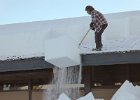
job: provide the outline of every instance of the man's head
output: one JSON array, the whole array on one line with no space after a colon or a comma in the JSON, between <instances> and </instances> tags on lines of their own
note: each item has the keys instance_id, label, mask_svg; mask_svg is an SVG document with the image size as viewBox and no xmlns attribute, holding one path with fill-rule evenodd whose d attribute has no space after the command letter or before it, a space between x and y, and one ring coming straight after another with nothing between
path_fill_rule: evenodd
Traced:
<instances>
[{"instance_id":1,"label":"man's head","mask_svg":"<svg viewBox=\"0 0 140 100\"><path fill-rule=\"evenodd\" d=\"M88 14L92 14L90 13L95 9L91 6L89 5L85 7L85 12L86 10Z\"/></svg>"}]
</instances>

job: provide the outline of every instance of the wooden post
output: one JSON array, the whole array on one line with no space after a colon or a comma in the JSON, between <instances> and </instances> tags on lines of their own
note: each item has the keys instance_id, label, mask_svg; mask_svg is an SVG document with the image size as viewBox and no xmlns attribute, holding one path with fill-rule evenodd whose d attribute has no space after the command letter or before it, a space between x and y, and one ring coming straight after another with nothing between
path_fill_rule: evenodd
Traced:
<instances>
[{"instance_id":1,"label":"wooden post","mask_svg":"<svg viewBox=\"0 0 140 100\"><path fill-rule=\"evenodd\" d=\"M90 92L91 92L92 88L92 83L93 79L91 78L93 78L92 74L93 72L92 71L92 67L87 67L86 70L85 74L84 72L84 77L85 89L84 88L85 94L86 94Z\"/></svg>"},{"instance_id":2,"label":"wooden post","mask_svg":"<svg viewBox=\"0 0 140 100\"><path fill-rule=\"evenodd\" d=\"M29 98L29 100L32 100L32 85L31 80L29 80L28 85Z\"/></svg>"},{"instance_id":3,"label":"wooden post","mask_svg":"<svg viewBox=\"0 0 140 100\"><path fill-rule=\"evenodd\" d=\"M90 66L90 93L92 91L93 83L93 66Z\"/></svg>"}]
</instances>

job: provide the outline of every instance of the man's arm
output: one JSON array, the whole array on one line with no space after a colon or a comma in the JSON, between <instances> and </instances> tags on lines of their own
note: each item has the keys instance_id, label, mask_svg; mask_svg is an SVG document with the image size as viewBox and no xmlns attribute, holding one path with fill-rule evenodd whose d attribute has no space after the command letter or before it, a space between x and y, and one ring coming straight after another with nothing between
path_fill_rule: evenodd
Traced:
<instances>
[{"instance_id":1,"label":"man's arm","mask_svg":"<svg viewBox=\"0 0 140 100\"><path fill-rule=\"evenodd\" d=\"M94 10L93 12L92 10L91 15L92 20L90 24L90 28L95 31L95 25L96 19Z\"/></svg>"}]
</instances>

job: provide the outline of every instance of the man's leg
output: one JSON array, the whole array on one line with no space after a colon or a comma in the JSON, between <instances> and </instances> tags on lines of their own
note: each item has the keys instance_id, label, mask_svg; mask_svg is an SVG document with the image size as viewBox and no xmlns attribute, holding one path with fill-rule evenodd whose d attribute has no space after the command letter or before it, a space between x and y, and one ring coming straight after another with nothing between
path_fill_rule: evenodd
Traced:
<instances>
[{"instance_id":1,"label":"man's leg","mask_svg":"<svg viewBox=\"0 0 140 100\"><path fill-rule=\"evenodd\" d=\"M101 37L102 33L101 32L99 33L95 32L95 37L96 49L101 49L102 47L102 41Z\"/></svg>"},{"instance_id":2,"label":"man's leg","mask_svg":"<svg viewBox=\"0 0 140 100\"><path fill-rule=\"evenodd\" d=\"M106 28L107 26L107 24L105 24L101 27L103 28L98 32L95 32L95 38L96 48L97 50L101 50L102 46L103 46L102 41L102 34Z\"/></svg>"}]
</instances>

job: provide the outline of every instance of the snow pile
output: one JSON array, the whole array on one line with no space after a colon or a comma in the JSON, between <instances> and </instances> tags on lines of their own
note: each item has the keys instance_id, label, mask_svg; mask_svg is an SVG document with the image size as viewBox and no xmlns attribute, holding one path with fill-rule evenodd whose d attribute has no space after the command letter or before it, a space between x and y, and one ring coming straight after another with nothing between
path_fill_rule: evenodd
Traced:
<instances>
[{"instance_id":1,"label":"snow pile","mask_svg":"<svg viewBox=\"0 0 140 100\"><path fill-rule=\"evenodd\" d=\"M140 98L140 86L134 86L133 84L126 80L120 88L119 90L118 88L118 90L114 95L111 100L139 100Z\"/></svg>"},{"instance_id":2,"label":"snow pile","mask_svg":"<svg viewBox=\"0 0 140 100\"><path fill-rule=\"evenodd\" d=\"M95 99L92 93L91 92L89 93L85 96L78 99L76 100L95 100Z\"/></svg>"},{"instance_id":3,"label":"snow pile","mask_svg":"<svg viewBox=\"0 0 140 100\"><path fill-rule=\"evenodd\" d=\"M76 100L95 100L95 99L92 93L91 92L86 95L87 96L81 97L78 99ZM57 100L71 100L68 96L63 93L59 96L59 99Z\"/></svg>"},{"instance_id":4,"label":"snow pile","mask_svg":"<svg viewBox=\"0 0 140 100\"><path fill-rule=\"evenodd\" d=\"M59 96L58 100L72 100L64 93L63 93Z\"/></svg>"}]
</instances>

